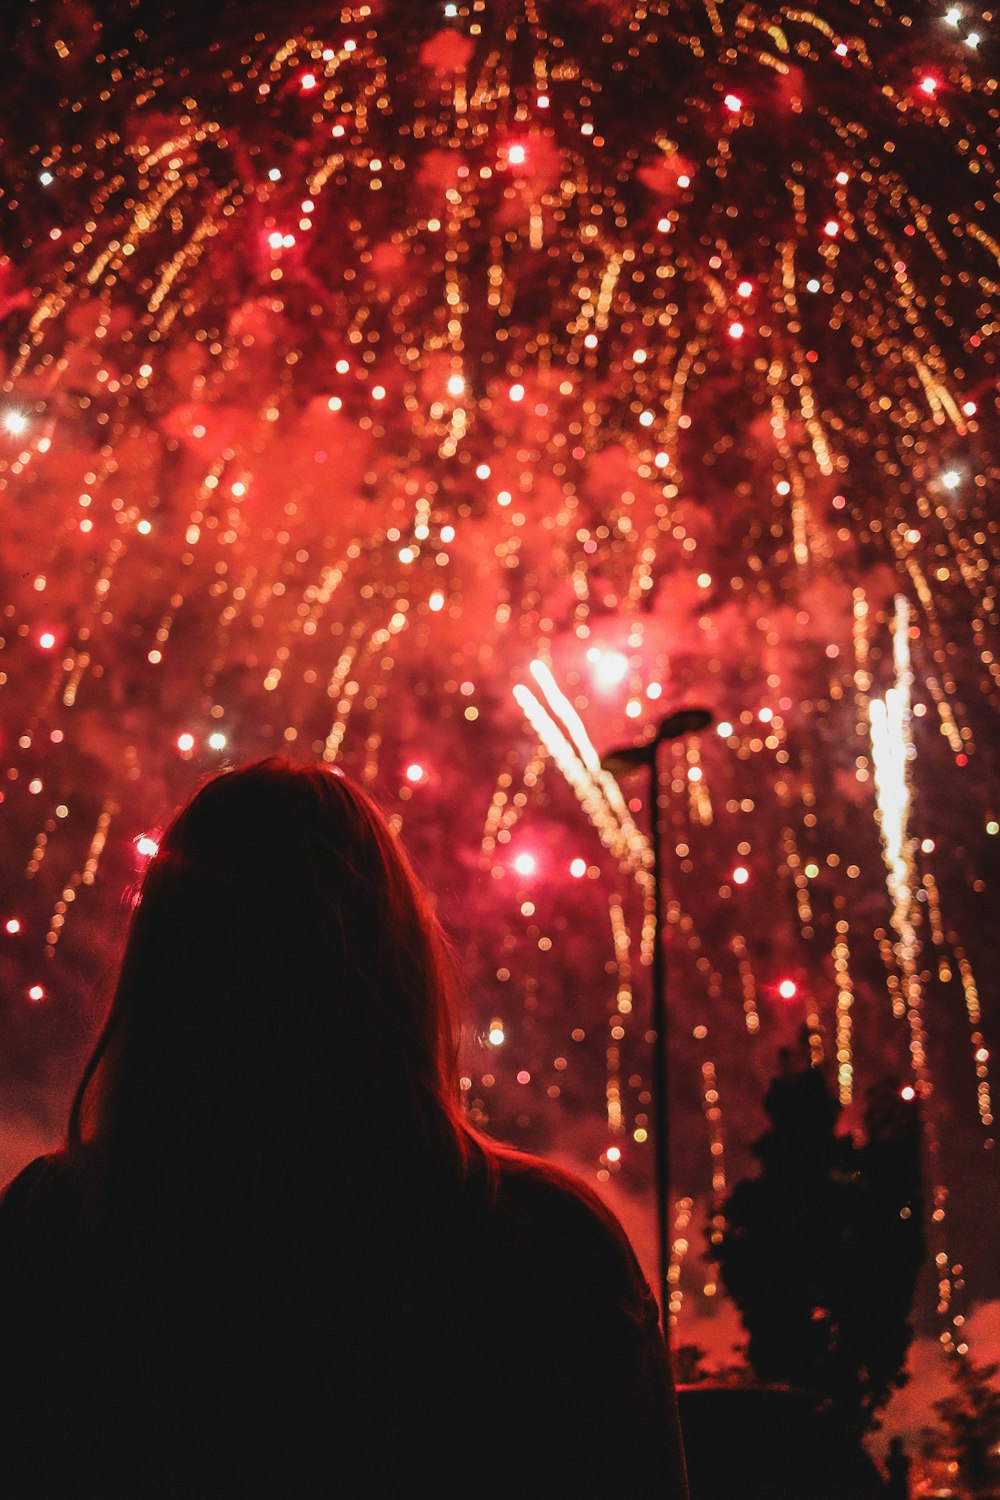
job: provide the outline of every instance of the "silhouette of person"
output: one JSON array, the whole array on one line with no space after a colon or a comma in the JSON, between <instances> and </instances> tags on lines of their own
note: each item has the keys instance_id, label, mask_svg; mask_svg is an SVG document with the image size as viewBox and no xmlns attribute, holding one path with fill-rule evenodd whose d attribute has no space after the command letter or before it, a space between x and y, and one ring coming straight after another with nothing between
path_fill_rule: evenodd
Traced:
<instances>
[{"instance_id":1,"label":"silhouette of person","mask_svg":"<svg viewBox=\"0 0 1000 1500\"><path fill-rule=\"evenodd\" d=\"M676 1404L654 1299L620 1223L589 1187L553 1166L495 1143L472 1129L460 1109L452 972L440 928L398 842L370 797L339 771L268 760L221 774L202 787L172 821L145 873L106 1020L72 1103L65 1149L34 1161L9 1184L0 1207L0 1494L13 1500L134 1500L336 1496L598 1494L683 1500L686 1492Z\"/></svg>"},{"instance_id":2,"label":"silhouette of person","mask_svg":"<svg viewBox=\"0 0 1000 1500\"><path fill-rule=\"evenodd\" d=\"M911 1461L905 1451L902 1438L897 1435L891 1438L886 1461L888 1484L887 1494L890 1500L910 1500L910 1477Z\"/></svg>"}]
</instances>

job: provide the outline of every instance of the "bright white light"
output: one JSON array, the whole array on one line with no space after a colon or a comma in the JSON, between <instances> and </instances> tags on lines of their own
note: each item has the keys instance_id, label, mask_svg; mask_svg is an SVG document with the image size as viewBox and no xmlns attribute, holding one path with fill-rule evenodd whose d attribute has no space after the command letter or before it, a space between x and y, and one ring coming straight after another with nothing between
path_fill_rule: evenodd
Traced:
<instances>
[{"instance_id":1,"label":"bright white light","mask_svg":"<svg viewBox=\"0 0 1000 1500\"><path fill-rule=\"evenodd\" d=\"M868 705L873 767L887 887L893 905L892 924L897 936L897 953L903 968L909 973L920 951L912 914L914 876L908 828L911 801L909 769L911 739L910 724L912 677L909 650L910 607L904 596L897 596L893 638L895 685L886 692L884 699L873 698Z\"/></svg>"},{"instance_id":2,"label":"bright white light","mask_svg":"<svg viewBox=\"0 0 1000 1500\"><path fill-rule=\"evenodd\" d=\"M961 481L961 476L956 470L948 470L942 476L942 483L947 489L952 490L956 489L959 485Z\"/></svg>"},{"instance_id":3,"label":"bright white light","mask_svg":"<svg viewBox=\"0 0 1000 1500\"><path fill-rule=\"evenodd\" d=\"M19 436L24 433L28 425L28 418L25 413L16 409L10 409L3 416L3 426L8 433L13 436Z\"/></svg>"},{"instance_id":4,"label":"bright white light","mask_svg":"<svg viewBox=\"0 0 1000 1500\"><path fill-rule=\"evenodd\" d=\"M537 869L537 861L534 856L526 852L517 855L513 862L514 868L518 874L526 876L534 874Z\"/></svg>"},{"instance_id":5,"label":"bright white light","mask_svg":"<svg viewBox=\"0 0 1000 1500\"><path fill-rule=\"evenodd\" d=\"M973 49L977 48L981 39L980 34L976 32L970 32L965 39L966 45Z\"/></svg>"},{"instance_id":6,"label":"bright white light","mask_svg":"<svg viewBox=\"0 0 1000 1500\"><path fill-rule=\"evenodd\" d=\"M596 656L591 658L588 651L588 658L593 660L594 668L594 680L599 687L612 687L621 683L628 671L628 659L620 652L598 650Z\"/></svg>"},{"instance_id":7,"label":"bright white light","mask_svg":"<svg viewBox=\"0 0 1000 1500\"><path fill-rule=\"evenodd\" d=\"M821 289L821 284L819 280L815 278L811 278L807 281L806 286L807 290L812 293L818 293Z\"/></svg>"},{"instance_id":8,"label":"bright white light","mask_svg":"<svg viewBox=\"0 0 1000 1500\"><path fill-rule=\"evenodd\" d=\"M961 10L957 7L951 7L946 13L944 18L946 22L954 26L958 25L961 18Z\"/></svg>"},{"instance_id":9,"label":"bright white light","mask_svg":"<svg viewBox=\"0 0 1000 1500\"><path fill-rule=\"evenodd\" d=\"M524 145L512 145L508 151L508 160L513 165L520 165L524 163L526 159L526 151Z\"/></svg>"},{"instance_id":10,"label":"bright white light","mask_svg":"<svg viewBox=\"0 0 1000 1500\"><path fill-rule=\"evenodd\" d=\"M220 731L215 731L209 735L208 744L213 750L220 751L225 748L227 741L225 734Z\"/></svg>"},{"instance_id":11,"label":"bright white light","mask_svg":"<svg viewBox=\"0 0 1000 1500\"><path fill-rule=\"evenodd\" d=\"M428 603L429 609L433 612L439 612L443 609L445 602L445 598L443 593L439 591L435 591L429 596Z\"/></svg>"},{"instance_id":12,"label":"bright white light","mask_svg":"<svg viewBox=\"0 0 1000 1500\"><path fill-rule=\"evenodd\" d=\"M569 867L570 874L575 878L580 878L586 873L587 865L584 859L577 857L572 860Z\"/></svg>"},{"instance_id":13,"label":"bright white light","mask_svg":"<svg viewBox=\"0 0 1000 1500\"><path fill-rule=\"evenodd\" d=\"M727 109L731 112L739 112L742 108L742 101L740 97L730 93L725 96L724 102Z\"/></svg>"},{"instance_id":14,"label":"bright white light","mask_svg":"<svg viewBox=\"0 0 1000 1500\"><path fill-rule=\"evenodd\" d=\"M733 732L733 725L728 721L720 721L716 726L718 735L723 738L728 738Z\"/></svg>"},{"instance_id":15,"label":"bright white light","mask_svg":"<svg viewBox=\"0 0 1000 1500\"><path fill-rule=\"evenodd\" d=\"M39 175L39 181L42 185L47 186L51 184L54 180L54 176L51 172L44 170Z\"/></svg>"},{"instance_id":16,"label":"bright white light","mask_svg":"<svg viewBox=\"0 0 1000 1500\"><path fill-rule=\"evenodd\" d=\"M158 852L159 846L157 839L149 834L143 833L136 838L135 845L138 853L145 858L154 858Z\"/></svg>"},{"instance_id":17,"label":"bright white light","mask_svg":"<svg viewBox=\"0 0 1000 1500\"><path fill-rule=\"evenodd\" d=\"M508 394L511 401L515 402L519 402L524 399L525 391L523 385L518 382L510 386Z\"/></svg>"},{"instance_id":18,"label":"bright white light","mask_svg":"<svg viewBox=\"0 0 1000 1500\"><path fill-rule=\"evenodd\" d=\"M188 732L184 732L177 737L177 748L183 753L189 752L194 748L195 740L194 735Z\"/></svg>"},{"instance_id":19,"label":"bright white light","mask_svg":"<svg viewBox=\"0 0 1000 1500\"><path fill-rule=\"evenodd\" d=\"M448 393L455 398L462 395L465 389L465 382L463 377L459 374L452 374L449 378L447 384Z\"/></svg>"},{"instance_id":20,"label":"bright white light","mask_svg":"<svg viewBox=\"0 0 1000 1500\"><path fill-rule=\"evenodd\" d=\"M424 780L425 776L423 765L413 762L406 767L405 775L408 781L415 784Z\"/></svg>"},{"instance_id":21,"label":"bright white light","mask_svg":"<svg viewBox=\"0 0 1000 1500\"><path fill-rule=\"evenodd\" d=\"M488 1039L491 1045L496 1046L503 1045L505 1038L505 1034L502 1021L498 1019L494 1019L491 1023L488 1035Z\"/></svg>"}]
</instances>

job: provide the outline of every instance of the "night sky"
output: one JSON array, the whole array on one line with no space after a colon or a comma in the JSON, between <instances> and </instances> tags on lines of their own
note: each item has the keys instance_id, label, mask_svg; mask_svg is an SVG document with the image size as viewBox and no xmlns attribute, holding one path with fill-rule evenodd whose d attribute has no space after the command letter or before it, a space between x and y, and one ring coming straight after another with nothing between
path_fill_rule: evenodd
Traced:
<instances>
[{"instance_id":1,"label":"night sky","mask_svg":"<svg viewBox=\"0 0 1000 1500\"><path fill-rule=\"evenodd\" d=\"M675 708L704 704L715 726L662 748L677 1338L732 1324L704 1251L712 1214L748 1170L779 1048L800 1041L841 1096L843 1130L858 1130L867 1090L891 1076L925 1111L930 1264L917 1315L924 1338L965 1347L964 1319L1000 1294L994 1227L1000 1206L988 1055L997 1035L996 901L1000 870L997 360L1000 331L997 22L973 6L824 3L817 13L735 4L387 0L362 7L26 3L8 17L0 112L6 170L0 202L0 1025L8 1170L58 1138L66 1102L105 996L135 881L158 829L207 772L271 752L343 765L371 786L435 894L466 976L465 1089L472 1118L503 1138L569 1162L621 1209L652 1275L649 809L643 780L602 776L598 756L644 739Z\"/></svg>"}]
</instances>

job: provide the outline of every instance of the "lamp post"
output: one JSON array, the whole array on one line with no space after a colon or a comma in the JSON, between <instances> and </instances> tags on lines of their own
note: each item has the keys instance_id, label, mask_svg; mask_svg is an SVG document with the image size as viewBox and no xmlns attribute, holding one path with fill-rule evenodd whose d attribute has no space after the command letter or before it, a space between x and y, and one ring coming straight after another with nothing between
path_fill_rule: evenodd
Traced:
<instances>
[{"instance_id":1,"label":"lamp post","mask_svg":"<svg viewBox=\"0 0 1000 1500\"><path fill-rule=\"evenodd\" d=\"M654 1033L652 1114L654 1134L656 1203L661 1317L665 1338L670 1337L668 1272L670 1263L669 1236L670 1148L668 1098L668 1074L669 1070L666 999L666 967L662 926L661 838L662 828L659 804L658 769L658 748L661 743L699 732L712 723L712 714L704 708L690 707L678 710L661 721L654 735L642 745L626 747L606 753L601 762L602 768L617 777L645 768L648 775L654 911L652 986L652 1028Z\"/></svg>"}]
</instances>

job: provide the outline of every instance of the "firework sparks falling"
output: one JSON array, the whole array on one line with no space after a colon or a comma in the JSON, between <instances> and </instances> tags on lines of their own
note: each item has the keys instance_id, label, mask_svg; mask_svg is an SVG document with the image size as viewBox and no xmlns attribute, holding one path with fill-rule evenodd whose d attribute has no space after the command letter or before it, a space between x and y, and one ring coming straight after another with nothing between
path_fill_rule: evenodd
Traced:
<instances>
[{"instance_id":1,"label":"firework sparks falling","mask_svg":"<svg viewBox=\"0 0 1000 1500\"><path fill-rule=\"evenodd\" d=\"M979 1109L952 1108L955 1170L991 1136L988 1027L998 999L982 934L997 875L997 404L996 98L989 48L931 14L911 24L887 5L828 3L817 13L700 4L600 5L347 6L323 19L293 3L276 23L254 9L161 43L111 18L101 34L17 22L10 52L8 182L0 292L5 359L0 444L4 609L0 666L5 921L6 1039L15 1072L66 1090L49 1050L78 1046L84 977L103 966L140 836L218 764L274 752L345 763L379 788L445 893L456 867L471 874L450 911L469 965L478 1031L503 1015L505 1046L467 1068L476 1117L529 1146L565 1136L603 1179L648 1183L643 1032L608 1039L630 984L628 933L649 962L646 813L600 770L597 747L639 737L661 694L711 703L720 732L675 749L661 779L679 1005L678 1109L686 1109L677 1192L710 1198L722 1137L737 1157L777 1049L805 1019L818 1052L828 1030L845 1105L918 1040L937 1094L966 1099L967 1063L930 1055L945 1029L912 1035L906 1013L968 1015ZM528 896L513 853L521 836L542 854ZM728 1116L703 1116L698 1100L710 1075ZM920 981L919 943L938 959L932 981ZM910 797L926 837L912 848Z\"/></svg>"}]
</instances>

